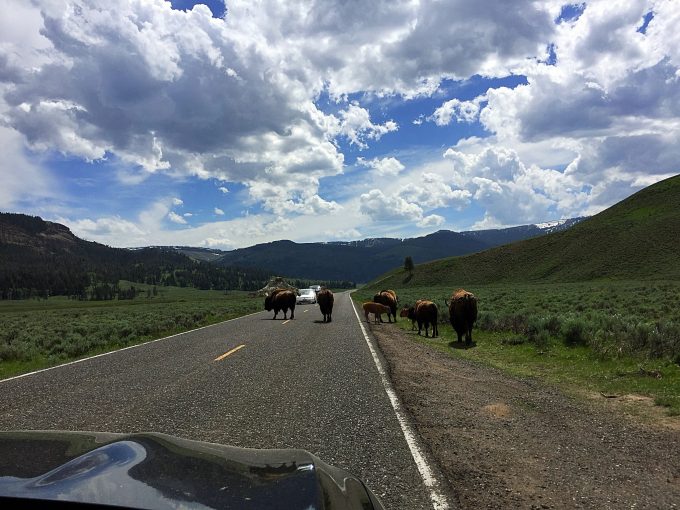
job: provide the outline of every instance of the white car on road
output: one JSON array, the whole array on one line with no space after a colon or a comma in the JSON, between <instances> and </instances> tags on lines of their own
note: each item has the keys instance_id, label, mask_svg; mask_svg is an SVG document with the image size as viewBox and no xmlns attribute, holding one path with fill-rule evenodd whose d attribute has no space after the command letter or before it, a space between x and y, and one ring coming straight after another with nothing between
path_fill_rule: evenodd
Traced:
<instances>
[{"instance_id":1,"label":"white car on road","mask_svg":"<svg viewBox=\"0 0 680 510\"><path fill-rule=\"evenodd\" d=\"M311 289L300 289L299 294L296 299L296 304L311 303L316 303L316 294L314 290L310 288Z\"/></svg>"}]
</instances>

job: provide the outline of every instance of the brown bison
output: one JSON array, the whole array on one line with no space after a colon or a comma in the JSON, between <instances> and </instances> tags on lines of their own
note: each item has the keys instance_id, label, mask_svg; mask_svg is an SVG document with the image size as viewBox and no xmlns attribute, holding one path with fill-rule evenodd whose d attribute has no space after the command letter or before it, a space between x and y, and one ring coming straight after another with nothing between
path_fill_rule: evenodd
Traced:
<instances>
[{"instance_id":1,"label":"brown bison","mask_svg":"<svg viewBox=\"0 0 680 510\"><path fill-rule=\"evenodd\" d=\"M285 289L275 289L265 299L265 304L264 306L266 311L274 310L274 315L273 319L276 319L278 312L283 310L284 316L284 321L287 317L287 312L289 308L291 312L291 319L294 319L294 311L296 303L296 294L294 291Z\"/></svg>"},{"instance_id":2,"label":"brown bison","mask_svg":"<svg viewBox=\"0 0 680 510\"><path fill-rule=\"evenodd\" d=\"M418 322L418 333L420 336L423 326L425 329L425 335L428 336L428 328L432 325L432 337L438 336L438 307L434 302L426 300L418 300L413 307L404 308L402 311L402 317L405 310L406 311L406 315L412 322L412 330L415 329L415 323Z\"/></svg>"},{"instance_id":3,"label":"brown bison","mask_svg":"<svg viewBox=\"0 0 680 510\"><path fill-rule=\"evenodd\" d=\"M386 313L390 314L390 308L380 303L372 302L366 302L362 305L366 319L369 323L369 313L374 313L374 322L382 322L381 314Z\"/></svg>"},{"instance_id":4,"label":"brown bison","mask_svg":"<svg viewBox=\"0 0 680 510\"><path fill-rule=\"evenodd\" d=\"M472 329L477 317L477 299L473 294L462 289L459 289L452 294L450 301L446 302L448 306L450 322L458 337L458 343L462 342L463 335L465 335L466 345L472 344Z\"/></svg>"},{"instance_id":5,"label":"brown bison","mask_svg":"<svg viewBox=\"0 0 680 510\"><path fill-rule=\"evenodd\" d=\"M391 290L381 290L378 294L374 295L373 302L379 303L384 305L388 307L390 311L388 313L388 322L391 322L391 317L394 317L394 321L397 321L396 317L397 317L396 313L398 301L398 299L395 291Z\"/></svg>"},{"instance_id":6,"label":"brown bison","mask_svg":"<svg viewBox=\"0 0 680 510\"><path fill-rule=\"evenodd\" d=\"M331 290L326 288L323 288L317 292L317 300L320 309L323 316L324 323L331 322L331 318L334 301L334 296Z\"/></svg>"},{"instance_id":7,"label":"brown bison","mask_svg":"<svg viewBox=\"0 0 680 510\"><path fill-rule=\"evenodd\" d=\"M414 310L412 313L413 307L409 307L407 306L403 308L402 308L400 312L400 317L407 318L411 319L412 325L411 331L415 330L415 326L416 322L415 318L415 314Z\"/></svg>"}]
</instances>

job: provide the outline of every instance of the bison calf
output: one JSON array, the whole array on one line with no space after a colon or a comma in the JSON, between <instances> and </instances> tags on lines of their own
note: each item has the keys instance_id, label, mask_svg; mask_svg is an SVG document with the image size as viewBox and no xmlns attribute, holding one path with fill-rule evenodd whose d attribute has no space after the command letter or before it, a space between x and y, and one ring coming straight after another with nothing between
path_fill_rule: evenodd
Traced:
<instances>
[{"instance_id":1,"label":"bison calf","mask_svg":"<svg viewBox=\"0 0 680 510\"><path fill-rule=\"evenodd\" d=\"M381 315L384 313L390 314L390 308L382 304L374 302L366 302L362 305L366 319L369 323L369 313L374 313L374 323L383 322Z\"/></svg>"}]
</instances>

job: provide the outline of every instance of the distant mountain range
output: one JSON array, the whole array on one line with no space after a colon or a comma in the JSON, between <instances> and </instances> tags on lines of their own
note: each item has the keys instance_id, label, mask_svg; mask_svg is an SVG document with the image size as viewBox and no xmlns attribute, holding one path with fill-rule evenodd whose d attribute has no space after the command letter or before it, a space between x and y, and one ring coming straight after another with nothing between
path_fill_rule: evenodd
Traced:
<instances>
[{"instance_id":1,"label":"distant mountain range","mask_svg":"<svg viewBox=\"0 0 680 510\"><path fill-rule=\"evenodd\" d=\"M421 237L406 239L374 238L357 241L320 243L295 243L291 241L278 241L230 251L190 247L149 247L130 249L115 248L77 238L66 226L24 214L0 213L0 299L49 295L68 295L82 297L94 286L101 284L114 284L120 279L149 284L193 286L200 288L253 290L259 288L273 275L325 282L332 281L344 286L347 282L365 282L393 268L403 266L405 257L409 256L418 264L436 259L478 252L493 246L568 228L582 218L542 225L530 225L512 228L459 233L443 230Z\"/></svg>"},{"instance_id":2,"label":"distant mountain range","mask_svg":"<svg viewBox=\"0 0 680 510\"><path fill-rule=\"evenodd\" d=\"M418 265L412 277L406 282L403 269L395 269L379 278L381 288L402 288L406 286L430 286L443 285L455 288L472 284L593 281L598 280L680 280L680 176L675 176L647 187L604 211L579 223L568 229L461 257L454 257Z\"/></svg>"},{"instance_id":3,"label":"distant mountain range","mask_svg":"<svg viewBox=\"0 0 680 510\"><path fill-rule=\"evenodd\" d=\"M564 230L580 222L585 218L575 218L540 224L527 225L502 229L459 232L443 230L421 237L401 239L397 238L371 238L354 241L299 243L285 240L255 245L247 248L225 251L187 247L171 247L196 260L208 261L221 266L233 266L267 268L276 274L323 280L348 280L356 282L365 282L395 267L402 267L406 256L410 256L416 264L443 258L479 252L496 246Z\"/></svg>"},{"instance_id":4,"label":"distant mountain range","mask_svg":"<svg viewBox=\"0 0 680 510\"><path fill-rule=\"evenodd\" d=\"M119 280L125 280L156 285L191 286L204 289L232 289L253 290L258 289L269 279L270 273L263 270L220 267L191 259L178 251L159 248L126 249L109 247L99 243L82 240L73 234L66 226L28 215L9 213L0 213L0 299L15 299L56 295L67 295L82 299L97 286L107 285L116 286Z\"/></svg>"}]
</instances>

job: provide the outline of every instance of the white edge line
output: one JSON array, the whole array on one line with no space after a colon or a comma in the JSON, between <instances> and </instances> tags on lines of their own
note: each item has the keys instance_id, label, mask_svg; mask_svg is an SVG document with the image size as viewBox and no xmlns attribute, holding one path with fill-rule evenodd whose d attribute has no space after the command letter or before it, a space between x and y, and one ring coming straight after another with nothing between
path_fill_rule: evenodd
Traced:
<instances>
[{"instance_id":1,"label":"white edge line","mask_svg":"<svg viewBox=\"0 0 680 510\"><path fill-rule=\"evenodd\" d=\"M50 367L0 380L1 383L37 374L43 372L56 369L75 364L127 350L151 344L163 340L171 338L189 333L239 319L263 312L255 312L243 316L237 317L216 323L175 334L126 347L110 351L96 355L57 365Z\"/></svg>"},{"instance_id":2,"label":"white edge line","mask_svg":"<svg viewBox=\"0 0 680 510\"><path fill-rule=\"evenodd\" d=\"M390 400L413 458L426 488L429 493L430 499L435 510L446 510L450 508L449 504L446 497L439 489L439 483L428 463L419 444L414 432L406 419L403 408L373 345L360 318L353 301L350 295L350 301L365 339L382 380L383 386Z\"/></svg>"}]
</instances>

